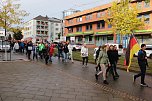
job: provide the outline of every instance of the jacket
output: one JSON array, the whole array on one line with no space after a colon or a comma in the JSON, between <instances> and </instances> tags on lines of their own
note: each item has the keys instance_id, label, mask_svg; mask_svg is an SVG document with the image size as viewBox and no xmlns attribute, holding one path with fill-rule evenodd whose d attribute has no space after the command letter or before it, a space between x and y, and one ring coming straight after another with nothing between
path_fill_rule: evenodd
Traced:
<instances>
[{"instance_id":1,"label":"jacket","mask_svg":"<svg viewBox=\"0 0 152 101\"><path fill-rule=\"evenodd\" d=\"M84 45L81 49L81 57L88 57L88 48L85 48Z\"/></svg>"},{"instance_id":2,"label":"jacket","mask_svg":"<svg viewBox=\"0 0 152 101\"><path fill-rule=\"evenodd\" d=\"M97 64L103 64L108 65L109 63L109 59L106 51L101 50L99 54L99 55L98 59Z\"/></svg>"},{"instance_id":3,"label":"jacket","mask_svg":"<svg viewBox=\"0 0 152 101\"><path fill-rule=\"evenodd\" d=\"M114 50L108 50L107 52L110 64L114 64L116 61L116 60L115 57L116 59L115 55L116 55Z\"/></svg>"},{"instance_id":4,"label":"jacket","mask_svg":"<svg viewBox=\"0 0 152 101\"><path fill-rule=\"evenodd\" d=\"M139 49L138 56L138 64L141 65L147 65L148 67L148 63L146 58L147 56L146 55L146 51L144 51L141 49L140 51Z\"/></svg>"},{"instance_id":5,"label":"jacket","mask_svg":"<svg viewBox=\"0 0 152 101\"><path fill-rule=\"evenodd\" d=\"M14 44L14 49L19 49L19 44L17 43Z\"/></svg>"}]
</instances>

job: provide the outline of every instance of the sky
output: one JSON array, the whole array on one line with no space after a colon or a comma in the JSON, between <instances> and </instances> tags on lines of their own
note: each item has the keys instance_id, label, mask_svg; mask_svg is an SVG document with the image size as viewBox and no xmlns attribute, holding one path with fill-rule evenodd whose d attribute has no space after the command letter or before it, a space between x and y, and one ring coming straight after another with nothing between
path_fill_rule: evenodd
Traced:
<instances>
[{"instance_id":1,"label":"sky","mask_svg":"<svg viewBox=\"0 0 152 101\"><path fill-rule=\"evenodd\" d=\"M26 11L31 14L29 16L25 18L25 21L31 20L33 18L39 15L51 17L62 18L62 12L65 10L67 10L71 8L83 11L83 10L91 8L112 2L112 0L20 0L19 2L21 5L21 9L25 10Z\"/></svg>"}]
</instances>

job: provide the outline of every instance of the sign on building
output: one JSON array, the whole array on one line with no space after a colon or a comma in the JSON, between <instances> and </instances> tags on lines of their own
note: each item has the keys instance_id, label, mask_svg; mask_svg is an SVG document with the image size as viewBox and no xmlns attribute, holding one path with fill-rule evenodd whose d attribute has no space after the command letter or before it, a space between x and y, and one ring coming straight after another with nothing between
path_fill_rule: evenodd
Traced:
<instances>
[{"instance_id":1,"label":"sign on building","mask_svg":"<svg viewBox=\"0 0 152 101\"><path fill-rule=\"evenodd\" d=\"M75 41L75 37L70 37L70 41Z\"/></svg>"}]
</instances>

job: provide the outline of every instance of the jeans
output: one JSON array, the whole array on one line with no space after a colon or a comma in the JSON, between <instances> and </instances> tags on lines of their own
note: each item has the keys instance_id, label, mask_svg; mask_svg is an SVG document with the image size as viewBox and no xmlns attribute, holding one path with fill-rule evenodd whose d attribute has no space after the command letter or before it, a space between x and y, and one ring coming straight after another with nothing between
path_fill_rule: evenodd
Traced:
<instances>
[{"instance_id":1,"label":"jeans","mask_svg":"<svg viewBox=\"0 0 152 101\"><path fill-rule=\"evenodd\" d=\"M63 53L64 55L64 61L67 62L68 57L68 53Z\"/></svg>"},{"instance_id":2,"label":"jeans","mask_svg":"<svg viewBox=\"0 0 152 101\"><path fill-rule=\"evenodd\" d=\"M35 58L35 56L38 61L38 54L37 53L33 53L33 61Z\"/></svg>"},{"instance_id":3,"label":"jeans","mask_svg":"<svg viewBox=\"0 0 152 101\"><path fill-rule=\"evenodd\" d=\"M140 68L141 72L133 77L137 78L141 76L141 84L144 84L145 82L144 83L146 71L146 64L144 63L139 63Z\"/></svg>"},{"instance_id":4,"label":"jeans","mask_svg":"<svg viewBox=\"0 0 152 101\"><path fill-rule=\"evenodd\" d=\"M28 50L27 52L28 56L29 61L31 58L31 51Z\"/></svg>"},{"instance_id":5,"label":"jeans","mask_svg":"<svg viewBox=\"0 0 152 101\"><path fill-rule=\"evenodd\" d=\"M63 59L63 52L62 51L58 51L58 58L59 60L61 56Z\"/></svg>"}]
</instances>

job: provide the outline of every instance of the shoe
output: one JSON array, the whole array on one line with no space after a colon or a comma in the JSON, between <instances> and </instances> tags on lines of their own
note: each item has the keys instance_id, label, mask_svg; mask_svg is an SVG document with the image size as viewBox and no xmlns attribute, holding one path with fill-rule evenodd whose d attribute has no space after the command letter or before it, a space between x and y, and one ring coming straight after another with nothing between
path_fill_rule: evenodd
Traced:
<instances>
[{"instance_id":1,"label":"shoe","mask_svg":"<svg viewBox=\"0 0 152 101\"><path fill-rule=\"evenodd\" d=\"M110 84L105 80L102 82L107 85Z\"/></svg>"},{"instance_id":2,"label":"shoe","mask_svg":"<svg viewBox=\"0 0 152 101\"><path fill-rule=\"evenodd\" d=\"M96 80L98 80L98 75L96 73L95 76Z\"/></svg>"},{"instance_id":3,"label":"shoe","mask_svg":"<svg viewBox=\"0 0 152 101\"><path fill-rule=\"evenodd\" d=\"M144 87L148 87L149 86L145 83L141 84L143 83L139 84Z\"/></svg>"},{"instance_id":4,"label":"shoe","mask_svg":"<svg viewBox=\"0 0 152 101\"><path fill-rule=\"evenodd\" d=\"M115 77L119 78L119 77L118 73Z\"/></svg>"},{"instance_id":5,"label":"shoe","mask_svg":"<svg viewBox=\"0 0 152 101\"><path fill-rule=\"evenodd\" d=\"M133 75L133 82L137 81L136 80L135 75Z\"/></svg>"}]
</instances>

